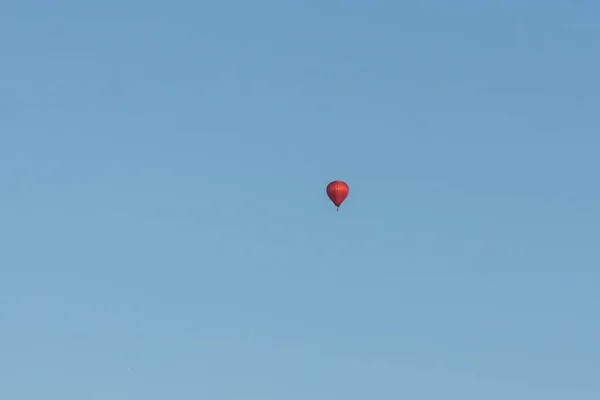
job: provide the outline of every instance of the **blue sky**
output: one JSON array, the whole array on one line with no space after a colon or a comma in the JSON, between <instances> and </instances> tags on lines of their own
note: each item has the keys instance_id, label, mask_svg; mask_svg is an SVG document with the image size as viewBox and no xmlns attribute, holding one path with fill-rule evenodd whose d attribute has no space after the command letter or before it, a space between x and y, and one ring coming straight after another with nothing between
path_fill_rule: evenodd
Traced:
<instances>
[{"instance_id":1,"label":"blue sky","mask_svg":"<svg viewBox=\"0 0 600 400\"><path fill-rule=\"evenodd\" d=\"M0 398L9 400L154 399L326 400L337 399L584 400L600 398L599 238L600 102L600 4L550 1L456 2L240 1L206 2L104 1L95 5L59 0L52 2L6 2L0 9L0 244ZM335 179L347 180L352 192L338 213L325 195L325 184Z\"/></svg>"}]
</instances>

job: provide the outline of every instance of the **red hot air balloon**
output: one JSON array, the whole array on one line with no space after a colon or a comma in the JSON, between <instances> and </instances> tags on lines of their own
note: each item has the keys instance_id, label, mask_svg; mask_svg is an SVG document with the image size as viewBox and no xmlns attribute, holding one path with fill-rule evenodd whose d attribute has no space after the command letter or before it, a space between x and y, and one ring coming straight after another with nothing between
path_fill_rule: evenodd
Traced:
<instances>
[{"instance_id":1,"label":"red hot air balloon","mask_svg":"<svg viewBox=\"0 0 600 400\"><path fill-rule=\"evenodd\" d=\"M327 185L326 192L329 198L337 208L338 212L340 206L345 200L349 194L349 186L343 181L337 180L331 182Z\"/></svg>"}]
</instances>

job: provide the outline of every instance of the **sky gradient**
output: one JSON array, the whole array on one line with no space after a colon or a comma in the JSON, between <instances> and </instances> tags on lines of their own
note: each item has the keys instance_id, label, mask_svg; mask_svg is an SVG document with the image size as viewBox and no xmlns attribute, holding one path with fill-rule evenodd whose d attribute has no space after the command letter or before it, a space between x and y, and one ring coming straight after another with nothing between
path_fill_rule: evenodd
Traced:
<instances>
[{"instance_id":1,"label":"sky gradient","mask_svg":"<svg viewBox=\"0 0 600 400\"><path fill-rule=\"evenodd\" d=\"M109 0L94 5L72 0L7 2L0 9L0 400L129 400L196 399L219 400L442 400L598 400L600 396L600 190L598 184L600 137L600 3L544 1L454 2L340 1L224 1L220 2ZM325 185L336 178L347 181L351 194L338 212L326 197Z\"/></svg>"}]
</instances>

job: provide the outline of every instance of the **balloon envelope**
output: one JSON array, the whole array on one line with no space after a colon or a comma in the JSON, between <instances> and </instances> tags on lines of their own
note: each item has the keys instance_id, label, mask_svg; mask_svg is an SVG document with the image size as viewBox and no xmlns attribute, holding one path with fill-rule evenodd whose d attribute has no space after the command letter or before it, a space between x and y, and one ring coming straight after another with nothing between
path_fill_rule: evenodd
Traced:
<instances>
[{"instance_id":1,"label":"balloon envelope","mask_svg":"<svg viewBox=\"0 0 600 400\"><path fill-rule=\"evenodd\" d=\"M326 191L329 198L337 208L345 201L349 194L349 186L343 181L338 180L330 182L327 186Z\"/></svg>"}]
</instances>

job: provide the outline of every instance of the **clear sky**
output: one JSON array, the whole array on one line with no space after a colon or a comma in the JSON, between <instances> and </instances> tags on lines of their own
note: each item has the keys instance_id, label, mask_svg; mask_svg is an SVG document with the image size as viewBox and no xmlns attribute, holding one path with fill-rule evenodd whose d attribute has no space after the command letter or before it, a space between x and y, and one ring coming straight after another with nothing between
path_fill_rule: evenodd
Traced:
<instances>
[{"instance_id":1,"label":"clear sky","mask_svg":"<svg viewBox=\"0 0 600 400\"><path fill-rule=\"evenodd\" d=\"M129 400L133 399L282 400L384 399L439 400L598 400L600 396L600 192L598 184L600 137L600 3L591 1L461 1L409 3L396 1L108 1L8 1L0 9L0 400ZM325 184L335 179L347 180L352 192L338 213L325 195Z\"/></svg>"}]
</instances>

